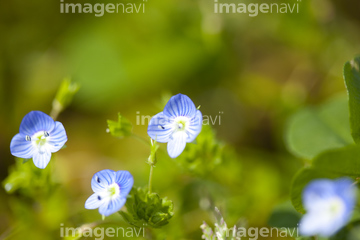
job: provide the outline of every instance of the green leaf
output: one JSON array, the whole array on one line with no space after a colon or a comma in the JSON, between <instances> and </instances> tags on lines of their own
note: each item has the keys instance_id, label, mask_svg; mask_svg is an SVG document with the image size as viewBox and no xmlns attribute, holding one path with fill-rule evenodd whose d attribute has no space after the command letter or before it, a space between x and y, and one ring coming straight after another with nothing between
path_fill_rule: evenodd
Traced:
<instances>
[{"instance_id":1,"label":"green leaf","mask_svg":"<svg viewBox=\"0 0 360 240\"><path fill-rule=\"evenodd\" d=\"M350 240L356 240L360 239L360 222L358 219L357 221L353 221L348 224L344 227L338 232L333 236L328 239L330 240L345 240L343 239Z\"/></svg>"},{"instance_id":2,"label":"green leaf","mask_svg":"<svg viewBox=\"0 0 360 240\"><path fill-rule=\"evenodd\" d=\"M355 177L355 178L360 176L360 147L356 145L352 145L339 149L330 150L321 154L314 159L312 164L313 168L321 169L321 170L345 176Z\"/></svg>"},{"instance_id":3,"label":"green leaf","mask_svg":"<svg viewBox=\"0 0 360 240\"><path fill-rule=\"evenodd\" d=\"M123 137L130 136L132 133L132 124L125 118L119 113L118 114L118 121L107 120L108 127L107 131L111 133L111 135L117 137L121 138Z\"/></svg>"},{"instance_id":4,"label":"green leaf","mask_svg":"<svg viewBox=\"0 0 360 240\"><path fill-rule=\"evenodd\" d=\"M360 56L352 60L345 63L344 68L344 74L345 84L347 89L349 101L350 120L351 132L353 138L356 143L360 143Z\"/></svg>"},{"instance_id":5,"label":"green leaf","mask_svg":"<svg viewBox=\"0 0 360 240\"><path fill-rule=\"evenodd\" d=\"M76 83L72 82L69 78L65 78L61 83L54 100L53 101L52 106L52 110L50 115L55 119L63 110L69 106L72 101L73 97L78 91L81 87Z\"/></svg>"},{"instance_id":6,"label":"green leaf","mask_svg":"<svg viewBox=\"0 0 360 240\"><path fill-rule=\"evenodd\" d=\"M307 159L311 159L320 153L326 150L346 146L353 143L350 133L350 127L348 119L348 115L347 100L345 96L341 95L333 98L324 104L318 107L312 107L301 110L291 117L285 136L287 145L290 152L299 157Z\"/></svg>"},{"instance_id":7,"label":"green leaf","mask_svg":"<svg viewBox=\"0 0 360 240\"><path fill-rule=\"evenodd\" d=\"M283 227L291 229L291 228L295 228L297 227L301 217L301 216L297 211L296 212L292 206L290 201L285 201L287 202L278 205L274 208L272 213L271 214L268 221L268 225L272 227L283 228Z\"/></svg>"},{"instance_id":8,"label":"green leaf","mask_svg":"<svg viewBox=\"0 0 360 240\"><path fill-rule=\"evenodd\" d=\"M56 95L55 100L65 108L70 104L72 100L74 95L77 93L80 88L80 86L76 83L71 81L71 79L67 78L65 78L62 82L60 86Z\"/></svg>"},{"instance_id":9,"label":"green leaf","mask_svg":"<svg viewBox=\"0 0 360 240\"><path fill-rule=\"evenodd\" d=\"M148 193L147 189L137 188L133 188L130 193L125 205L128 213L121 211L120 212L125 221L134 226L138 227L149 226L154 228L158 228L168 224L169 220L173 215L173 202L165 198L160 198L157 193Z\"/></svg>"},{"instance_id":10,"label":"green leaf","mask_svg":"<svg viewBox=\"0 0 360 240\"><path fill-rule=\"evenodd\" d=\"M35 166L30 159L15 158L16 164L10 167L9 174L2 184L7 193L11 194L19 191L23 195L31 197L38 198L40 193L40 192L45 194L53 187L53 183L50 182L51 176L51 170L50 166L45 169L40 169Z\"/></svg>"},{"instance_id":11,"label":"green leaf","mask_svg":"<svg viewBox=\"0 0 360 240\"><path fill-rule=\"evenodd\" d=\"M350 177L354 179L360 177L360 147L356 145L352 145L339 149L335 149L327 151L321 154L314 159L311 167L304 168L298 172L294 178L292 185L291 192L291 199L292 203L296 210L300 212L305 213L302 204L302 193L305 186L313 180L322 178L326 178L333 179L341 177Z\"/></svg>"},{"instance_id":12,"label":"green leaf","mask_svg":"<svg viewBox=\"0 0 360 240\"><path fill-rule=\"evenodd\" d=\"M300 236L300 237L295 238L295 240L315 240L313 239L320 240L329 240L327 238L317 237L319 236L315 237L317 238L311 237Z\"/></svg>"},{"instance_id":13,"label":"green leaf","mask_svg":"<svg viewBox=\"0 0 360 240\"><path fill-rule=\"evenodd\" d=\"M224 151L225 144L221 142L216 139L216 135L213 129L208 125L204 125L201 132L196 139L196 143L187 144L185 149L181 155L176 158L176 162L184 169L189 172L193 174L202 176L207 174L213 170L222 162L225 157Z\"/></svg>"}]
</instances>

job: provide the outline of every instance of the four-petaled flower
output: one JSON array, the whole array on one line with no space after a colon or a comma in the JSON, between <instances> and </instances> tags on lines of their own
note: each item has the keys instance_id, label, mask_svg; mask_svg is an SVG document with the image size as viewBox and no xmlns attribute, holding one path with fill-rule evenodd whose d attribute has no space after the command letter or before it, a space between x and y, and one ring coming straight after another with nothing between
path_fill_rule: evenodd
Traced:
<instances>
[{"instance_id":1,"label":"four-petaled flower","mask_svg":"<svg viewBox=\"0 0 360 240\"><path fill-rule=\"evenodd\" d=\"M85 203L85 209L94 209L99 208L99 212L101 215L108 216L120 210L125 203L126 202L126 198L132 188L134 182L133 177L128 171L118 171L116 172L112 170L102 170L102 171L95 173L91 181L91 186L94 193L89 197Z\"/></svg>"},{"instance_id":2,"label":"four-petaled flower","mask_svg":"<svg viewBox=\"0 0 360 240\"><path fill-rule=\"evenodd\" d=\"M307 236L320 235L324 237L328 237L334 234L344 226L345 226L351 217L352 211L356 203L355 190L351 180L344 178L333 181L326 179L315 180L306 187L303 193L303 201L304 207L307 212L303 217L300 223L300 234Z\"/></svg>"},{"instance_id":3,"label":"four-petaled flower","mask_svg":"<svg viewBox=\"0 0 360 240\"><path fill-rule=\"evenodd\" d=\"M187 142L193 142L202 129L202 114L195 106L191 99L187 96L182 94L178 94L170 98L163 111L157 114L150 120L148 128L148 135L153 139L161 143L167 143L167 150L170 157L175 158L181 154L185 147Z\"/></svg>"},{"instance_id":4,"label":"four-petaled flower","mask_svg":"<svg viewBox=\"0 0 360 240\"><path fill-rule=\"evenodd\" d=\"M26 159L33 158L33 161L36 167L43 169L47 166L51 158L51 153L56 152L61 149L67 140L67 136L63 124L57 121L55 122L51 117L40 111L32 111L23 118L21 123L19 133L14 136L10 144L11 154L17 157Z\"/></svg>"}]
</instances>

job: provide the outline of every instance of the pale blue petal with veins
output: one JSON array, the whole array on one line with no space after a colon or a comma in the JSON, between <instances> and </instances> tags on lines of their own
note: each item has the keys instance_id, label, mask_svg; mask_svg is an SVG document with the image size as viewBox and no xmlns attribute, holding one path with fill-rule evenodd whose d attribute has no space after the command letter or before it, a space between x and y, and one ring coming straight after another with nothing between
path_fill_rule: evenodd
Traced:
<instances>
[{"instance_id":1,"label":"pale blue petal with veins","mask_svg":"<svg viewBox=\"0 0 360 240\"><path fill-rule=\"evenodd\" d=\"M178 94L170 98L163 111L157 114L150 120L148 128L148 135L153 139L161 143L168 143L167 147L168 153L171 158L175 158L181 154L185 148L186 143L193 142L201 131L202 125L202 114L195 106L191 99L187 96L182 94Z\"/></svg>"},{"instance_id":2,"label":"pale blue petal with veins","mask_svg":"<svg viewBox=\"0 0 360 240\"><path fill-rule=\"evenodd\" d=\"M94 209L98 208L101 215L108 216L120 210L126 202L126 198L132 188L134 181L132 175L127 171L116 171L106 169L95 173L91 181L91 186L94 193L86 200L85 205L85 209Z\"/></svg>"},{"instance_id":3,"label":"pale blue petal with veins","mask_svg":"<svg viewBox=\"0 0 360 240\"><path fill-rule=\"evenodd\" d=\"M36 167L43 169L47 166L51 158L51 154L58 151L63 147L67 140L66 132L64 127L61 122L54 121L51 117L44 113L39 111L30 111L23 119L20 125L19 133L14 136L10 144L10 148L11 154L17 157L27 159L32 158Z\"/></svg>"}]
</instances>

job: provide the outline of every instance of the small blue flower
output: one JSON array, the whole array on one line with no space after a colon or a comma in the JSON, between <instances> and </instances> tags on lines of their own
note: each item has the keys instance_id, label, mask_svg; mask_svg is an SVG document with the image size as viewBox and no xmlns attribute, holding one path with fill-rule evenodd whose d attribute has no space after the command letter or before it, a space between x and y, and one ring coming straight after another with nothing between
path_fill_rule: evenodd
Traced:
<instances>
[{"instance_id":1,"label":"small blue flower","mask_svg":"<svg viewBox=\"0 0 360 240\"><path fill-rule=\"evenodd\" d=\"M59 151L63 146L67 140L66 132L62 123L55 121L49 116L42 112L38 111L32 111L23 118L21 123L19 133L14 136L10 144L11 154L17 157L26 159L33 158L33 161L36 167L43 169L47 166L51 158L51 153Z\"/></svg>"},{"instance_id":2,"label":"small blue flower","mask_svg":"<svg viewBox=\"0 0 360 240\"><path fill-rule=\"evenodd\" d=\"M153 139L161 143L167 143L167 150L170 157L175 158L181 154L185 147L187 142L193 142L202 129L202 114L195 106L191 99L187 96L182 94L177 94L170 99L166 105L163 112L161 112L156 115L150 120L148 128L148 135Z\"/></svg>"},{"instance_id":3,"label":"small blue flower","mask_svg":"<svg viewBox=\"0 0 360 240\"><path fill-rule=\"evenodd\" d=\"M351 217L356 201L355 187L353 185L351 179L343 178L334 181L326 179L314 180L304 189L303 196L303 201L304 207L307 212L303 217L300 223L300 233L305 236L319 235L324 237L328 237L334 234L344 226L345 226Z\"/></svg>"},{"instance_id":4,"label":"small blue flower","mask_svg":"<svg viewBox=\"0 0 360 240\"><path fill-rule=\"evenodd\" d=\"M85 203L85 209L94 209L99 208L99 212L101 215L108 216L120 210L126 202L126 198L132 188L134 182L133 177L128 171L118 171L116 172L112 170L102 170L102 171L95 173L91 181L91 186L94 193L89 197Z\"/></svg>"}]
</instances>

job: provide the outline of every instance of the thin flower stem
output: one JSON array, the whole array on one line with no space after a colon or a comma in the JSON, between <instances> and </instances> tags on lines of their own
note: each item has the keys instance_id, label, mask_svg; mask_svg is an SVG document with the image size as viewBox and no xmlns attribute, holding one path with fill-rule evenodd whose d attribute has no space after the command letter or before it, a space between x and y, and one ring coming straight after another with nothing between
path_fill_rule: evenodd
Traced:
<instances>
[{"instance_id":1,"label":"thin flower stem","mask_svg":"<svg viewBox=\"0 0 360 240\"><path fill-rule=\"evenodd\" d=\"M139 141L144 143L149 146L151 146L151 143L147 140L140 136L136 134L132 133L131 136L132 137L135 139L139 140ZM163 152L164 152L164 149L160 148L158 149Z\"/></svg>"},{"instance_id":2,"label":"thin flower stem","mask_svg":"<svg viewBox=\"0 0 360 240\"><path fill-rule=\"evenodd\" d=\"M154 166L152 165L150 165L150 169L149 180L149 193L151 193L152 187L152 180L153 170Z\"/></svg>"},{"instance_id":3,"label":"thin flower stem","mask_svg":"<svg viewBox=\"0 0 360 240\"><path fill-rule=\"evenodd\" d=\"M50 114L50 115L53 119L55 122L59 114L58 112L54 112L53 109Z\"/></svg>"},{"instance_id":4,"label":"thin flower stem","mask_svg":"<svg viewBox=\"0 0 360 240\"><path fill-rule=\"evenodd\" d=\"M18 226L16 226L8 229L0 235L0 240L4 240L8 239L14 235L18 232L20 231L20 227Z\"/></svg>"},{"instance_id":5,"label":"thin flower stem","mask_svg":"<svg viewBox=\"0 0 360 240\"><path fill-rule=\"evenodd\" d=\"M355 180L355 182L351 185L353 186L357 185L359 183L360 179L358 176Z\"/></svg>"},{"instance_id":6,"label":"thin flower stem","mask_svg":"<svg viewBox=\"0 0 360 240\"><path fill-rule=\"evenodd\" d=\"M60 113L61 111L62 113L63 108L60 103L59 103L55 100L54 100L51 112L50 111L50 116L52 117L55 122L57 118Z\"/></svg>"},{"instance_id":7,"label":"thin flower stem","mask_svg":"<svg viewBox=\"0 0 360 240\"><path fill-rule=\"evenodd\" d=\"M146 140L140 136L134 133L133 132L131 136L136 139L146 144L146 145L150 145L150 143Z\"/></svg>"}]
</instances>

